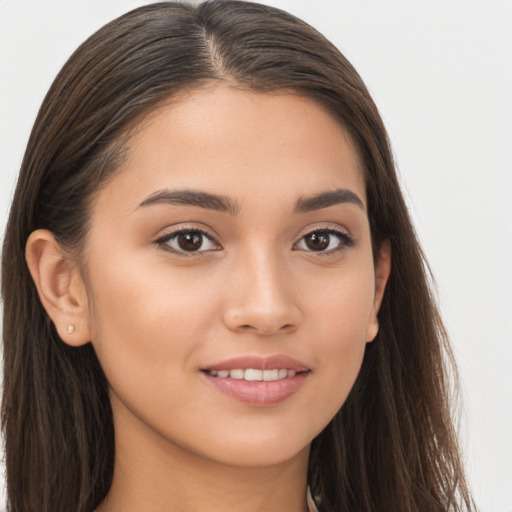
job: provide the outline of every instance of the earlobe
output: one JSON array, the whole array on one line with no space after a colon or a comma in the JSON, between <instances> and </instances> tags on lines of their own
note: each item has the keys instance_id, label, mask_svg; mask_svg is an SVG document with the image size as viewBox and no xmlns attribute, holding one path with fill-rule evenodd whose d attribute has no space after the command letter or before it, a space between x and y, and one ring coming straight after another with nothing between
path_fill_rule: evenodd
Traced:
<instances>
[{"instance_id":1,"label":"earlobe","mask_svg":"<svg viewBox=\"0 0 512 512\"><path fill-rule=\"evenodd\" d=\"M43 306L54 324L61 339L66 343L73 346L80 346L90 341L87 297L84 284L77 265L70 259L66 257L65 252L56 240L50 231L41 229L32 232L27 241L25 254L28 267L36 287Z\"/></svg>"},{"instance_id":2,"label":"earlobe","mask_svg":"<svg viewBox=\"0 0 512 512\"><path fill-rule=\"evenodd\" d=\"M373 341L378 334L379 328L378 314L382 301L391 270L391 247L390 242L387 240L380 245L378 258L375 264L375 293L372 314L367 331L366 341L369 342Z\"/></svg>"}]
</instances>

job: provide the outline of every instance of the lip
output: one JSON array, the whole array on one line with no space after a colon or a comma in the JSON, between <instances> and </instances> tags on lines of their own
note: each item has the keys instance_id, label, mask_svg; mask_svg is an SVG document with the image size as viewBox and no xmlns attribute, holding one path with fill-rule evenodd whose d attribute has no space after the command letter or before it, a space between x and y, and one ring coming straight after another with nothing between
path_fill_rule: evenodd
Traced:
<instances>
[{"instance_id":1,"label":"lip","mask_svg":"<svg viewBox=\"0 0 512 512\"><path fill-rule=\"evenodd\" d=\"M283 355L274 355L269 357L247 356L232 358L209 366L202 369L202 374L218 391L236 400L252 406L263 407L276 405L289 398L300 390L310 373L310 369L307 365L296 359ZM212 370L218 370L251 369L261 370L284 369L293 370L297 373L292 377L274 381L249 381L229 378L220 378L206 373Z\"/></svg>"}]
</instances>

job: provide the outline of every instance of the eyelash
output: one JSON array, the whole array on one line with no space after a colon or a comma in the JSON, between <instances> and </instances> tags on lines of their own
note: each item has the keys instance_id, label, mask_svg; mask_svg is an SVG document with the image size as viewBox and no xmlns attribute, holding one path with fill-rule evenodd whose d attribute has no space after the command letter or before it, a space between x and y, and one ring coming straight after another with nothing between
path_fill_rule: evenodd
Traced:
<instances>
[{"instance_id":1,"label":"eyelash","mask_svg":"<svg viewBox=\"0 0 512 512\"><path fill-rule=\"evenodd\" d=\"M169 246L169 242L181 235L186 234L192 235L196 234L200 235L216 245L220 247L219 241L209 233L199 228L180 228L155 240L155 244L164 250L186 257L201 257L205 253L211 252L213 250L192 251L188 252L185 250L177 250ZM304 250L308 252L321 256L326 256L345 251L354 245L355 241L349 234L342 230L330 227L315 229L304 234L294 245L294 247L309 235L320 233L336 236L340 243L337 247L328 251L324 251ZM220 249L213 249L215 251Z\"/></svg>"}]
</instances>

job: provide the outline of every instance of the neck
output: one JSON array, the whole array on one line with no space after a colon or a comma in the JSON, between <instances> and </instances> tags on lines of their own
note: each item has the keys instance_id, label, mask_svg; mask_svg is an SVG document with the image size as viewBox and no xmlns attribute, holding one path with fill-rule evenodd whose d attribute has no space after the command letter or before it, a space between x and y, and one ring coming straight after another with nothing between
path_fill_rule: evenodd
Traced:
<instances>
[{"instance_id":1,"label":"neck","mask_svg":"<svg viewBox=\"0 0 512 512\"><path fill-rule=\"evenodd\" d=\"M240 512L307 512L306 495L309 446L305 448L293 458L284 462L267 466L248 467L227 465L201 457L163 438L152 429L146 428L143 436L139 430L136 435L126 429L116 429L116 453L113 482L107 497L95 512L134 512L142 510L149 512L224 512L231 509Z\"/></svg>"}]
</instances>

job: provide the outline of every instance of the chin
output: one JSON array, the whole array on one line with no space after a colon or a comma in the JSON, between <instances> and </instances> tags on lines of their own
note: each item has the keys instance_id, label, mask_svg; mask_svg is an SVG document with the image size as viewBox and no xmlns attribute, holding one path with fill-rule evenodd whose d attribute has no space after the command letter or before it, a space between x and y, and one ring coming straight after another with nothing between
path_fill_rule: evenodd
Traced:
<instances>
[{"instance_id":1,"label":"chin","mask_svg":"<svg viewBox=\"0 0 512 512\"><path fill-rule=\"evenodd\" d=\"M296 458L308 457L310 444L314 436L307 433L301 433L286 428L286 432L278 428L270 429L261 428L252 433L246 431L240 432L229 432L221 439L212 437L202 456L218 463L240 467L258 467L278 465Z\"/></svg>"},{"instance_id":2,"label":"chin","mask_svg":"<svg viewBox=\"0 0 512 512\"><path fill-rule=\"evenodd\" d=\"M243 468L248 468L277 466L295 459L308 458L309 452L310 442L304 446L287 446L282 443L279 445L271 444L264 446L260 443L255 443L254 445L244 444L235 446L231 445L229 451L217 454L213 460L218 463Z\"/></svg>"}]
</instances>

